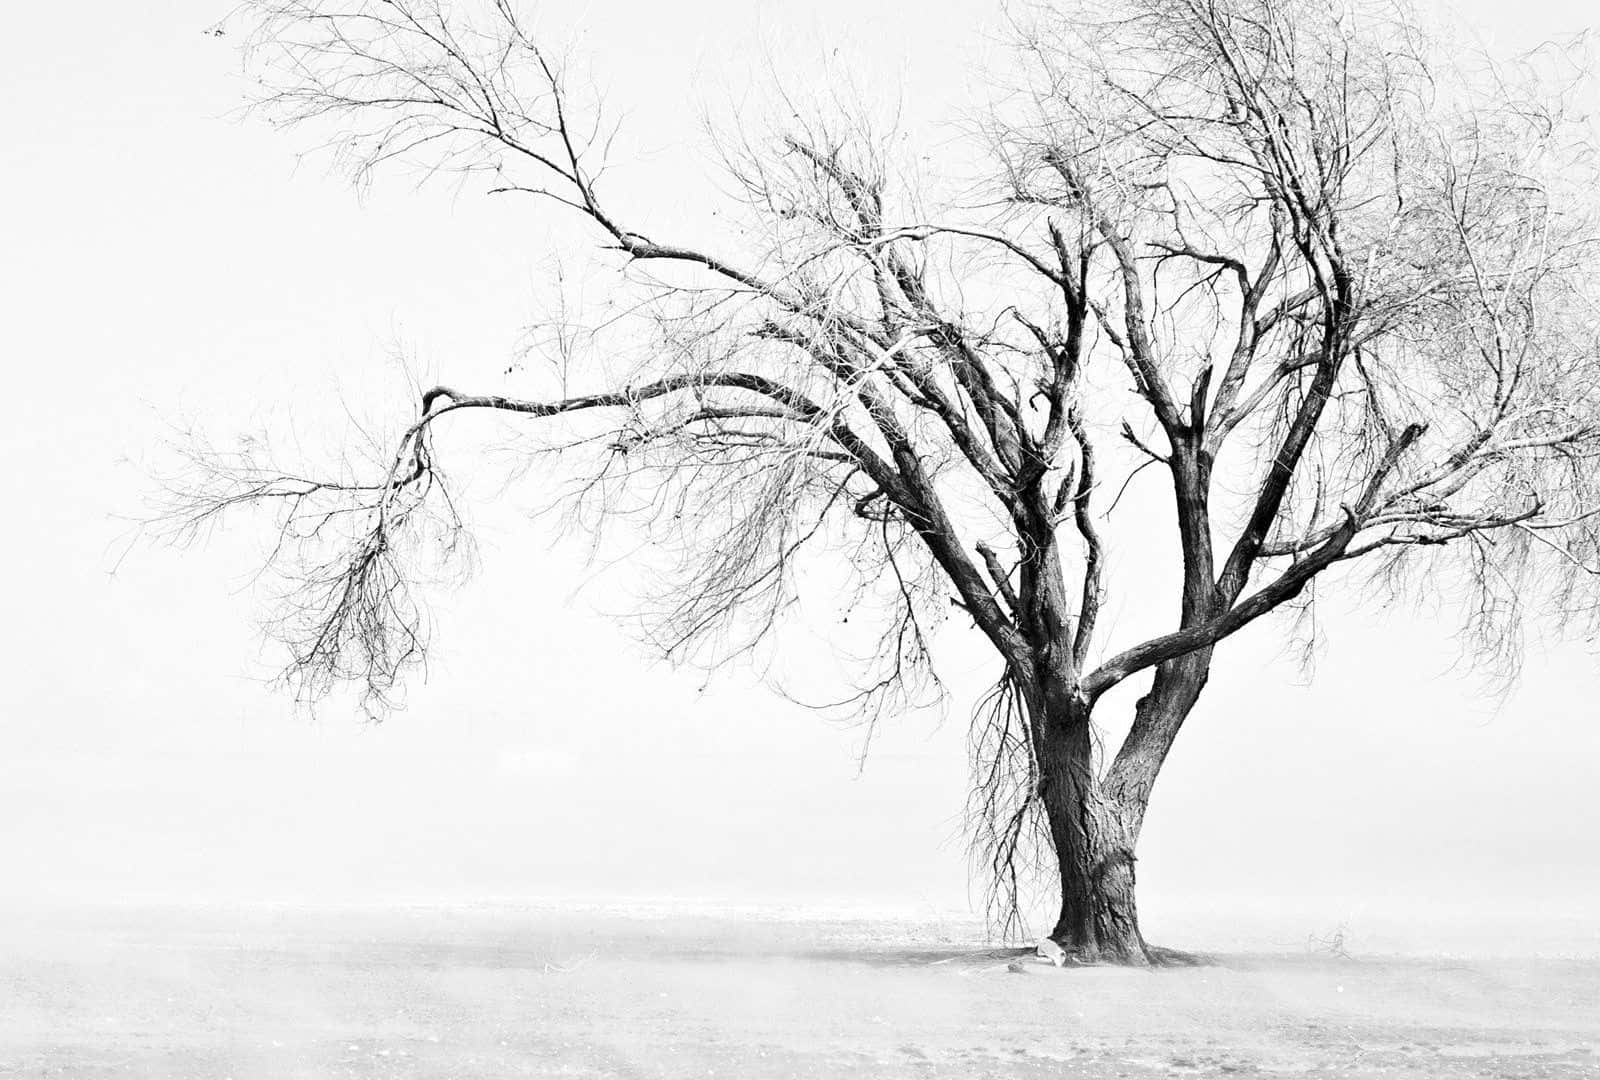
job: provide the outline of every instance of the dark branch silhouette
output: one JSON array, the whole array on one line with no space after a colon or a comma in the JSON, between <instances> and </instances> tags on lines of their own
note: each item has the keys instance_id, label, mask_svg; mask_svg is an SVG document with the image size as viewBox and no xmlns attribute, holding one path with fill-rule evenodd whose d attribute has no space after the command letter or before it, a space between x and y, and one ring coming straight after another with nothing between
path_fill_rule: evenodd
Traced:
<instances>
[{"instance_id":1,"label":"dark branch silhouette","mask_svg":"<svg viewBox=\"0 0 1600 1080\"><path fill-rule=\"evenodd\" d=\"M1314 581L1352 582L1358 566L1393 584L1450 574L1481 659L1508 663L1516 618L1544 599L1564 630L1592 633L1600 607L1600 374L1595 149L1574 92L1590 71L1580 51L1550 48L1514 64L1464 64L1440 50L1404 8L1313 0L1118 0L1041 6L1013 24L1016 62L965 151L985 169L992 201L929 213L923 193L903 189L888 141L847 113L802 114L778 130L744 130L725 156L749 229L738 251L643 235L605 194L606 123L507 0L251 0L263 116L332 133L328 149L363 182L391 160L485 176L489 191L532 198L586 221L615 261L617 294L649 293L654 336L623 378L605 356L562 358L561 393L536 400L441 386L425 392L386 463L358 480L318 480L195 444L166 519L187 536L241 505L276 512L289 590L280 620L292 682L313 698L352 680L380 707L426 650L414 565L460 541L461 526L432 445L434 429L477 412L524 424L570 425L575 506L644 528L682 558L668 601L648 614L665 653L725 659L764 642L794 603L803 559L845 566L841 586L883 629L858 685L841 703L870 717L919 702L936 686L927 633L954 605L995 649L1002 675L972 727L974 853L1006 931L1016 931L1030 866L1044 866L1061 900L1051 936L1079 958L1150 963L1134 905L1133 854L1156 775L1206 683L1216 649L1246 625L1293 604ZM1106 641L1099 614L1114 589L1105 520L1136 476L1165 476L1182 579L1168 631L1142 641ZM1125 743L1099 761L1093 711L1109 689L1151 671Z\"/></svg>"}]
</instances>

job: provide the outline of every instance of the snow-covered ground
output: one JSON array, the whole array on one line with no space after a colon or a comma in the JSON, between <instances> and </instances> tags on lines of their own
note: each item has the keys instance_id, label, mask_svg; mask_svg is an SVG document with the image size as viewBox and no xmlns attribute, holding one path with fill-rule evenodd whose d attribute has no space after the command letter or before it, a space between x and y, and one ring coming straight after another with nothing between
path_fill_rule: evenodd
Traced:
<instances>
[{"instance_id":1,"label":"snow-covered ground","mask_svg":"<svg viewBox=\"0 0 1600 1080\"><path fill-rule=\"evenodd\" d=\"M0 933L0 1077L178 1077L288 1080L298 1077L1079 1077L1262 1076L1578 1078L1600 1076L1600 957L1512 957L1488 940L1481 959L1364 952L1359 926L1346 929L1345 956L1305 937L1278 950L1222 954L1214 966L1146 972L1025 965L1021 974L1007 970L1010 954L985 948L979 923L963 915L666 901L387 906L149 905L10 912Z\"/></svg>"}]
</instances>

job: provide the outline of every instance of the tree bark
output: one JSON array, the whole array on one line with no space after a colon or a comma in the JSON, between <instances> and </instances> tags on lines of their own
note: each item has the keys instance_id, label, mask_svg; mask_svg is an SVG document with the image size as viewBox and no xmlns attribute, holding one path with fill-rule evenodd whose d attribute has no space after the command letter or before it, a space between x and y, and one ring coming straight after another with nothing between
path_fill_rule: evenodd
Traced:
<instances>
[{"instance_id":1,"label":"tree bark","mask_svg":"<svg viewBox=\"0 0 1600 1080\"><path fill-rule=\"evenodd\" d=\"M1159 666L1149 692L1137 703L1134 722L1123 744L1102 780L1101 789L1105 797L1120 808L1132 842L1136 844L1154 784L1175 740L1208 681L1212 650L1209 646Z\"/></svg>"},{"instance_id":2,"label":"tree bark","mask_svg":"<svg viewBox=\"0 0 1600 1080\"><path fill-rule=\"evenodd\" d=\"M1207 648L1161 666L1149 692L1140 700L1128 739L1102 779L1097 775L1091 713L1094 706L1065 679L1046 676L1024 697L1030 710L1040 774L1040 794L1058 864L1061 909L1050 935L1076 962L1147 965L1176 954L1150 949L1141 934L1136 895L1135 851L1154 783L1174 739L1206 684L1212 652Z\"/></svg>"},{"instance_id":3,"label":"tree bark","mask_svg":"<svg viewBox=\"0 0 1600 1080\"><path fill-rule=\"evenodd\" d=\"M1058 919L1050 935L1076 962L1148 965L1153 959L1140 931L1135 892L1134 828L1125 811L1102 793L1095 776L1093 746L1088 707L1074 700L1047 702L1037 725L1042 800L1058 862L1061 905Z\"/></svg>"}]
</instances>

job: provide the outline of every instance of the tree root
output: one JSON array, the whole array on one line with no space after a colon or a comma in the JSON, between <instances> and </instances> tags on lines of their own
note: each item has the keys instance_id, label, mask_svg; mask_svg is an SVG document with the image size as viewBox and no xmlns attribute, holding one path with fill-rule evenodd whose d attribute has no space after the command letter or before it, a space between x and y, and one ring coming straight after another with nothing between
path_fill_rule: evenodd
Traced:
<instances>
[{"instance_id":1,"label":"tree root","mask_svg":"<svg viewBox=\"0 0 1600 1080\"><path fill-rule=\"evenodd\" d=\"M1197 967L1214 966L1217 962L1215 957L1208 954L1191 952L1160 946L1146 946L1152 967Z\"/></svg>"}]
</instances>

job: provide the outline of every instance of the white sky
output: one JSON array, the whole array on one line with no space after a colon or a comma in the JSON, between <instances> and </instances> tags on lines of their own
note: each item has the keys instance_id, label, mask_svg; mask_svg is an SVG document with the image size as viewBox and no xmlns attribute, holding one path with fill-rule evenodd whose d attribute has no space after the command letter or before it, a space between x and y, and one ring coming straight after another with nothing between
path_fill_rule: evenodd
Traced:
<instances>
[{"instance_id":1,"label":"white sky","mask_svg":"<svg viewBox=\"0 0 1600 1080\"><path fill-rule=\"evenodd\" d=\"M113 578L122 514L138 510L142 471L167 419L202 417L219 433L287 416L313 437L340 416L339 397L393 401L402 390L387 355L398 344L446 381L496 390L519 328L535 314L552 234L521 209L388 176L363 204L318 162L295 167L305 139L225 118L242 93L231 43L202 34L227 2L88 3L24 5L9 13L0 82L0 338L10 406L0 432L3 563L10 571L0 629L0 898L153 895L265 899L659 894L765 900L823 897L946 909L967 903L957 819L964 794L963 719L971 697L960 698L945 724L917 716L887 725L858 778L855 734L836 730L735 672L712 682L659 667L603 614L614 594L573 591L584 573L575 550L553 548L506 507L483 509L484 570L440 608L440 651L408 711L375 730L333 713L312 724L266 690L247 577L254 541L243 531L188 555L138 549ZM1600 912L1599 665L1582 647L1534 648L1523 687L1498 710L1458 671L1445 625L1329 612L1330 647L1309 690L1276 655L1271 626L1230 643L1158 786L1140 857L1146 911L1176 920L1202 906L1276 905L1335 921L1367 911ZM702 101L737 98L763 45L800 71L839 44L841 65L868 56L872 86L903 84L914 116L961 104L959 69L974 33L991 29L991 5L970 0L915 5L833 0L808 5L720 2L591 4L576 40L627 120L617 153L624 192L659 174L657 206L636 205L652 225L692 228L700 208L694 122ZM1485 35L1515 44L1581 28L1588 4L1537 0L1512 5L1456 5ZM996 667L975 648L953 682L970 696Z\"/></svg>"}]
</instances>

